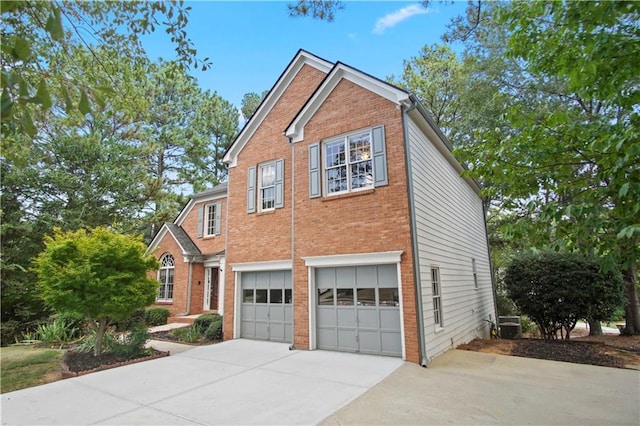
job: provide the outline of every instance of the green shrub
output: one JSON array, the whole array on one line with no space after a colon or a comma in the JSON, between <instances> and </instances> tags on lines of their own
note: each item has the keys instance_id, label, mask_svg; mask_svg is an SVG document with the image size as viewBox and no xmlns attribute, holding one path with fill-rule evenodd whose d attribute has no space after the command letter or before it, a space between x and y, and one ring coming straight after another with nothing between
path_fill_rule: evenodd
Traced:
<instances>
[{"instance_id":1,"label":"green shrub","mask_svg":"<svg viewBox=\"0 0 640 426\"><path fill-rule=\"evenodd\" d=\"M194 324L190 326L182 328L178 328L171 330L171 333L176 336L182 341L188 343L194 343L199 341L202 337L202 333L200 327Z\"/></svg>"},{"instance_id":2,"label":"green shrub","mask_svg":"<svg viewBox=\"0 0 640 426\"><path fill-rule=\"evenodd\" d=\"M96 333L95 329L89 329L87 333L83 336L82 340L73 347L73 350L79 352L94 352L96 344ZM118 343L116 338L111 331L108 330L104 333L102 345L103 352L110 352L114 346Z\"/></svg>"},{"instance_id":3,"label":"green shrub","mask_svg":"<svg viewBox=\"0 0 640 426\"><path fill-rule=\"evenodd\" d=\"M148 326L155 326L167 324L167 320L170 315L170 311L168 309L159 307L150 308L145 311L145 321Z\"/></svg>"},{"instance_id":4,"label":"green shrub","mask_svg":"<svg viewBox=\"0 0 640 426\"><path fill-rule=\"evenodd\" d=\"M208 340L222 340L222 318L218 321L212 322L206 330L204 330L203 337Z\"/></svg>"},{"instance_id":5,"label":"green shrub","mask_svg":"<svg viewBox=\"0 0 640 426\"><path fill-rule=\"evenodd\" d=\"M144 346L149 338L149 334L145 326L139 326L133 328L130 332L119 335L114 345L110 348L110 352L124 357L127 359L135 358L146 354L150 351Z\"/></svg>"},{"instance_id":6,"label":"green shrub","mask_svg":"<svg viewBox=\"0 0 640 426\"><path fill-rule=\"evenodd\" d=\"M208 329L211 324L215 322L222 321L222 317L218 314L204 314L195 319L193 325L198 327L202 330Z\"/></svg>"},{"instance_id":7,"label":"green shrub","mask_svg":"<svg viewBox=\"0 0 640 426\"><path fill-rule=\"evenodd\" d=\"M9 320L7 321L3 321L0 325L0 343L2 347L15 343L17 337L19 336L20 324L17 320Z\"/></svg>"},{"instance_id":8,"label":"green shrub","mask_svg":"<svg viewBox=\"0 0 640 426\"><path fill-rule=\"evenodd\" d=\"M77 337L80 331L79 328L69 326L63 319L54 319L53 321L39 324L36 329L37 336L37 340L39 340L46 344L62 344L71 342Z\"/></svg>"},{"instance_id":9,"label":"green shrub","mask_svg":"<svg viewBox=\"0 0 640 426\"><path fill-rule=\"evenodd\" d=\"M500 316L512 316L517 315L517 309L513 301L504 293L498 292L496 297L498 314Z\"/></svg>"},{"instance_id":10,"label":"green shrub","mask_svg":"<svg viewBox=\"0 0 640 426\"><path fill-rule=\"evenodd\" d=\"M121 331L133 330L133 329L146 326L146 311L143 309L138 309L128 318L123 320L117 321L113 323L117 331Z\"/></svg>"},{"instance_id":11,"label":"green shrub","mask_svg":"<svg viewBox=\"0 0 640 426\"><path fill-rule=\"evenodd\" d=\"M77 329L77 333L75 337L80 337L83 329L86 323L87 322L82 314L69 312L67 313L59 313L54 316L54 320L55 319L62 321L69 327L73 329Z\"/></svg>"}]
</instances>

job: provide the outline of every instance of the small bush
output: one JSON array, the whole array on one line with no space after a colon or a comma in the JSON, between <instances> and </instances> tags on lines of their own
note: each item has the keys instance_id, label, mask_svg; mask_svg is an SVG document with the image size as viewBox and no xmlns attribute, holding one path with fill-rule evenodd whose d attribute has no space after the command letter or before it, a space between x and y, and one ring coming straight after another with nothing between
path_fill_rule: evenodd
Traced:
<instances>
[{"instance_id":1,"label":"small bush","mask_svg":"<svg viewBox=\"0 0 640 426\"><path fill-rule=\"evenodd\" d=\"M195 319L193 325L198 327L202 330L208 329L211 324L215 322L221 322L223 317L218 314L204 314Z\"/></svg>"},{"instance_id":2,"label":"small bush","mask_svg":"<svg viewBox=\"0 0 640 426\"><path fill-rule=\"evenodd\" d=\"M68 312L70 313L62 313L56 314L54 318L65 323L67 327L78 330L75 337L80 337L82 331L86 322L85 318L82 314L74 313Z\"/></svg>"},{"instance_id":3,"label":"small bush","mask_svg":"<svg viewBox=\"0 0 640 426\"><path fill-rule=\"evenodd\" d=\"M498 292L496 297L498 314L500 316L512 316L517 315L517 309L514 303L506 294Z\"/></svg>"},{"instance_id":4,"label":"small bush","mask_svg":"<svg viewBox=\"0 0 640 426\"><path fill-rule=\"evenodd\" d=\"M139 326L133 328L130 332L121 334L114 345L110 348L110 352L124 357L127 359L132 359L147 354L149 350L144 346L149 338L149 334L145 326Z\"/></svg>"},{"instance_id":5,"label":"small bush","mask_svg":"<svg viewBox=\"0 0 640 426\"><path fill-rule=\"evenodd\" d=\"M210 340L222 340L222 317L220 320L211 323L208 328L204 331L203 335L205 339Z\"/></svg>"},{"instance_id":6,"label":"small bush","mask_svg":"<svg viewBox=\"0 0 640 426\"><path fill-rule=\"evenodd\" d=\"M167 320L170 315L170 311L165 308L157 307L155 308L150 308L145 311L145 321L148 326L155 326L167 324Z\"/></svg>"},{"instance_id":7,"label":"small bush","mask_svg":"<svg viewBox=\"0 0 640 426\"><path fill-rule=\"evenodd\" d=\"M60 344L68 343L74 340L79 333L80 329L68 325L64 320L59 319L55 319L51 322L39 324L36 329L37 336L37 340L39 340L46 344Z\"/></svg>"},{"instance_id":8,"label":"small bush","mask_svg":"<svg viewBox=\"0 0 640 426\"><path fill-rule=\"evenodd\" d=\"M0 343L2 347L15 343L17 337L19 336L20 324L17 320L9 320L7 321L3 321L0 325Z\"/></svg>"},{"instance_id":9,"label":"small bush","mask_svg":"<svg viewBox=\"0 0 640 426\"><path fill-rule=\"evenodd\" d=\"M171 330L171 333L176 336L181 340L187 343L194 343L199 341L202 337L202 333L200 327L194 324L188 327L180 328Z\"/></svg>"}]
</instances>

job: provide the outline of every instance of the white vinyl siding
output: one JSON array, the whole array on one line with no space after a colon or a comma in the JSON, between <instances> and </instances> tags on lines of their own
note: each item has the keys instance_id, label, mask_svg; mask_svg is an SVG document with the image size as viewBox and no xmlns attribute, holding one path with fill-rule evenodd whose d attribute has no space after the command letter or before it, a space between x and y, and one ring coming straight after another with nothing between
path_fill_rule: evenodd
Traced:
<instances>
[{"instance_id":1,"label":"white vinyl siding","mask_svg":"<svg viewBox=\"0 0 640 426\"><path fill-rule=\"evenodd\" d=\"M483 320L493 314L494 305L482 202L478 195L427 137L429 129L422 129L409 117L407 124L410 152L412 180L414 193L416 229L424 319L427 358L432 358L451 348L482 335L485 327ZM441 308L446 318L445 329L441 329L434 318L431 267L437 264L439 271ZM470 259L475 259L478 288L475 287L473 269Z\"/></svg>"}]
</instances>

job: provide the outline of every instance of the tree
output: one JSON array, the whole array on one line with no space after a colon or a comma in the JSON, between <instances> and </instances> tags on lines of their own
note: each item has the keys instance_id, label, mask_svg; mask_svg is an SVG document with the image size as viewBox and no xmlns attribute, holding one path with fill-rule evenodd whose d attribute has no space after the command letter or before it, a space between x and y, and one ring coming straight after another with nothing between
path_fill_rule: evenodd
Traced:
<instances>
[{"instance_id":1,"label":"tree","mask_svg":"<svg viewBox=\"0 0 640 426\"><path fill-rule=\"evenodd\" d=\"M260 95L254 92L245 93L241 101L241 110L243 118L248 121L255 112L264 98L265 98L269 91L266 90Z\"/></svg>"},{"instance_id":2,"label":"tree","mask_svg":"<svg viewBox=\"0 0 640 426\"><path fill-rule=\"evenodd\" d=\"M126 319L137 310L154 302L157 292L158 285L157 281L146 276L147 271L158 268L158 264L154 257L145 253L146 247L141 239L115 233L104 227L66 232L55 230L53 236L45 237L45 249L34 260L34 269L38 276L38 289L44 302L56 311L83 315L96 333L95 357L101 354L103 337L109 321Z\"/></svg>"},{"instance_id":3,"label":"tree","mask_svg":"<svg viewBox=\"0 0 640 426\"><path fill-rule=\"evenodd\" d=\"M106 98L118 96L119 88L117 79L109 79L105 82L92 81L91 76L69 76L59 70L75 59L71 54L77 48L83 48L93 51L97 45L128 58L133 62L146 59L140 36L151 33L158 27L163 27L175 45L177 59L184 64L205 69L211 66L207 57L203 60L196 59L196 51L185 31L190 7L184 7L183 2L79 2L43 1L29 2L8 0L1 3L3 31L1 60L2 70L2 133L6 149L17 144L16 135L36 136L39 122L47 116L51 108L53 94L65 100L65 112L78 111L86 115L92 112L92 105L100 105ZM96 54L90 67L98 68L103 66L100 55Z\"/></svg>"},{"instance_id":4,"label":"tree","mask_svg":"<svg viewBox=\"0 0 640 426\"><path fill-rule=\"evenodd\" d=\"M291 4L287 5L289 10L290 16L296 17L303 16L301 17L311 16L316 19L323 20L330 22L334 20L337 11L344 9L343 1L339 0L331 0L327 1L323 0L297 0L296 4Z\"/></svg>"},{"instance_id":5,"label":"tree","mask_svg":"<svg viewBox=\"0 0 640 426\"><path fill-rule=\"evenodd\" d=\"M505 284L509 296L520 310L537 324L544 338L550 339L562 338L568 340L571 332L579 319L592 318L599 321L608 319L623 300L623 291L624 285L618 272L613 270L603 271L595 258L573 253L542 252L525 254L514 258L507 268L505 275Z\"/></svg>"}]
</instances>

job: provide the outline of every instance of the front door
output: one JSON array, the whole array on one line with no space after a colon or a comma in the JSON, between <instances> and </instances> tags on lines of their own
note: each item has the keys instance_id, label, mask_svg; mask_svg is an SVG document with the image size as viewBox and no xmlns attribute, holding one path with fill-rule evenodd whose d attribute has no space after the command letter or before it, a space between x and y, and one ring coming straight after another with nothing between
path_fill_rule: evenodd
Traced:
<instances>
[{"instance_id":1,"label":"front door","mask_svg":"<svg viewBox=\"0 0 640 426\"><path fill-rule=\"evenodd\" d=\"M206 268L205 273L205 288L204 301L203 310L218 310L218 286L219 268Z\"/></svg>"}]
</instances>

